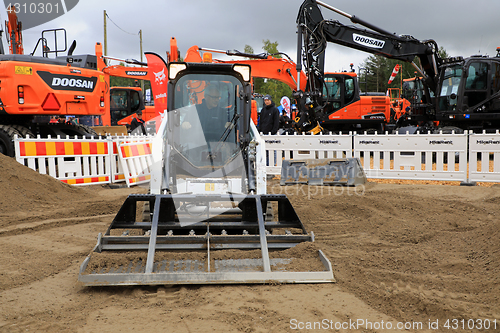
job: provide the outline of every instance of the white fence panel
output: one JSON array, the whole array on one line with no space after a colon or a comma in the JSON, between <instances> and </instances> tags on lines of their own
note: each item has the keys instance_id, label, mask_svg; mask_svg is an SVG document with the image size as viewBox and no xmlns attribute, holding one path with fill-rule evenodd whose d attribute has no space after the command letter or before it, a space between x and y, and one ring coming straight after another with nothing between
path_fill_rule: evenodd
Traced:
<instances>
[{"instance_id":1,"label":"white fence panel","mask_svg":"<svg viewBox=\"0 0 500 333\"><path fill-rule=\"evenodd\" d=\"M109 151L110 148L109 141L105 139L73 139L66 137L65 139L49 137L45 139L37 138L15 138L16 160L20 163L42 174L47 174L63 182L73 185L106 184L111 182L110 174L111 162Z\"/></svg>"},{"instance_id":2,"label":"white fence panel","mask_svg":"<svg viewBox=\"0 0 500 333\"><path fill-rule=\"evenodd\" d=\"M467 134L381 134L377 135L354 135L354 156L360 158L364 170L368 178L393 179L436 180L446 181L444 180L467 181Z\"/></svg>"},{"instance_id":3,"label":"white fence panel","mask_svg":"<svg viewBox=\"0 0 500 333\"><path fill-rule=\"evenodd\" d=\"M356 157L360 158L364 170L368 178L430 180L474 182L500 182L500 132L492 134L396 134L358 135L350 133L345 135L264 135L266 153L269 157L266 168L267 175L276 175L281 173L282 159L293 160ZM21 163L42 174L46 174L69 184L80 185L99 184L122 181L127 181L128 186L150 180L151 153L151 137L129 137L109 138L104 139L98 138L91 139L27 138L15 138L16 160Z\"/></svg>"},{"instance_id":4,"label":"white fence panel","mask_svg":"<svg viewBox=\"0 0 500 333\"><path fill-rule=\"evenodd\" d=\"M469 139L469 180L475 182L479 181L482 182L500 182L500 134L498 129L495 134L488 134L484 133L480 134L470 134Z\"/></svg>"},{"instance_id":5,"label":"white fence panel","mask_svg":"<svg viewBox=\"0 0 500 333\"><path fill-rule=\"evenodd\" d=\"M268 157L267 170L267 174L273 175L277 175L281 174L282 160L322 159L323 158L339 158L352 157L352 136L351 133L344 135L261 135L266 144L266 153Z\"/></svg>"},{"instance_id":6,"label":"white fence panel","mask_svg":"<svg viewBox=\"0 0 500 333\"><path fill-rule=\"evenodd\" d=\"M146 138L132 140L128 139L117 141L118 152L120 157L120 163L124 173L126 182L128 186L149 182L151 178L151 172L150 168L152 165L152 140L146 137Z\"/></svg>"}]
</instances>

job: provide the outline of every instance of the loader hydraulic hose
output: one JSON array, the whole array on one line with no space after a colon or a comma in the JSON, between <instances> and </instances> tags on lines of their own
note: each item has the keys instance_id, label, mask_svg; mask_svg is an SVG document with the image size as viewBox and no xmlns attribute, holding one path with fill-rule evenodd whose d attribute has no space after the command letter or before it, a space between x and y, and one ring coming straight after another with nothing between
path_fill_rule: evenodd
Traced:
<instances>
[{"instance_id":1,"label":"loader hydraulic hose","mask_svg":"<svg viewBox=\"0 0 500 333\"><path fill-rule=\"evenodd\" d=\"M356 17L355 15L351 15L336 8L320 1L316 1L316 3L345 17L349 18L353 23L358 24L359 24L375 31L388 36L399 39L399 38L400 37L393 33L391 33L383 29L373 25L370 23L365 21L360 18Z\"/></svg>"},{"instance_id":2,"label":"loader hydraulic hose","mask_svg":"<svg viewBox=\"0 0 500 333\"><path fill-rule=\"evenodd\" d=\"M297 59L296 64L297 78L296 83L297 81L297 89L295 90L299 91L300 89L300 75L302 68L301 60L302 44L302 27L299 23L297 33Z\"/></svg>"}]
</instances>

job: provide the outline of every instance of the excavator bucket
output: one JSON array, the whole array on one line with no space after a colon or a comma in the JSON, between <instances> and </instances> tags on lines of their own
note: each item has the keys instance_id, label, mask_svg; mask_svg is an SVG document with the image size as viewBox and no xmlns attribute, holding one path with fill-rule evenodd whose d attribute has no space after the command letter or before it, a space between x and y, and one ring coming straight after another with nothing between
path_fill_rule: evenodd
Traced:
<instances>
[{"instance_id":1,"label":"excavator bucket","mask_svg":"<svg viewBox=\"0 0 500 333\"><path fill-rule=\"evenodd\" d=\"M185 194L161 195L155 194L141 195L135 194L128 197L104 235L99 234L96 246L80 267L79 281L87 286L118 285L208 284L269 283L322 283L335 282L330 262L321 251L314 247L314 233L308 233L285 195L254 195L232 194L201 195ZM267 207L272 207L275 213L274 221L265 221ZM143 214L140 207L150 207L150 211Z\"/></svg>"},{"instance_id":2,"label":"excavator bucket","mask_svg":"<svg viewBox=\"0 0 500 333\"><path fill-rule=\"evenodd\" d=\"M355 186L365 184L367 180L363 169L358 158L339 158L337 159L319 159L297 160L284 160L282 164L281 177L280 185L302 184L313 185L338 185Z\"/></svg>"}]
</instances>

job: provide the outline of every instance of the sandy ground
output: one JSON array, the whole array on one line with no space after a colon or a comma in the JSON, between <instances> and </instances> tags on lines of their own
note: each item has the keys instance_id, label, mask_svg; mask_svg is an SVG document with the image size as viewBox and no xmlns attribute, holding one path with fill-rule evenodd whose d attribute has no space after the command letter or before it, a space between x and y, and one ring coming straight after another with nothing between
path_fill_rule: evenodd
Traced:
<instances>
[{"instance_id":1,"label":"sandy ground","mask_svg":"<svg viewBox=\"0 0 500 333\"><path fill-rule=\"evenodd\" d=\"M337 284L125 287L83 287L77 283L79 266L94 246L98 232L105 232L113 217L129 193L146 193L146 188L114 189L104 186L72 187L33 171L0 154L0 249L1 253L0 288L0 332L290 332L303 327L306 332L399 332L500 331L500 268L499 221L500 187L465 187L442 185L406 185L369 183L363 188L343 188L287 186L281 188L276 180L269 183L269 192L288 195L307 230L316 233L316 244L332 262ZM489 326L488 330L478 330L480 324Z\"/></svg>"}]
</instances>

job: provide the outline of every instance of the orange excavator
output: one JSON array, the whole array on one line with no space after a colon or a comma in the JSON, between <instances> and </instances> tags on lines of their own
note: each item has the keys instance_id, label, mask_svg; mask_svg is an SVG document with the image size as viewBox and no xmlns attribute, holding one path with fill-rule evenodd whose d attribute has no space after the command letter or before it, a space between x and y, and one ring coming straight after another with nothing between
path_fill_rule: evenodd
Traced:
<instances>
[{"instance_id":1,"label":"orange excavator","mask_svg":"<svg viewBox=\"0 0 500 333\"><path fill-rule=\"evenodd\" d=\"M102 122L103 126L123 125L129 126L137 111L141 110L143 115L142 120L149 121L160 115L161 111L152 105L145 105L141 89L137 80L148 80L150 74L146 64L135 60L125 60L102 56L102 48L96 52L98 63L98 68L102 68L102 72L109 77L114 77L131 78L136 80L136 87L110 87L110 112L102 116ZM176 39L173 36L170 40L170 50L167 54L167 61L171 62L179 60L179 52ZM131 64L145 66L143 67L129 67L121 65L106 66L104 59L112 59Z\"/></svg>"},{"instance_id":2,"label":"orange excavator","mask_svg":"<svg viewBox=\"0 0 500 333\"><path fill-rule=\"evenodd\" d=\"M142 91L137 87L110 87L110 75L138 79L148 79L148 67L106 66L102 53L102 44L96 43L95 54L73 55L76 44L75 40L68 51L65 43L57 43L57 32L63 31L66 37L64 29L45 30L37 44L42 46L42 56L34 56L37 46L31 54L23 54L21 24L14 15L9 15L9 21L6 25L9 34L10 54L0 53L0 153L14 157L14 136L19 136L64 137L68 135L82 137L101 134L126 134L126 125L130 123L137 111L143 110L145 121L159 114L153 107L145 106ZM54 35L56 48L51 50L47 46L47 39L44 34ZM172 59L177 57L176 43L174 38L171 44ZM148 65L133 60L134 65ZM112 102L123 102L112 107ZM0 50L4 49L0 42ZM118 128L114 125L123 125Z\"/></svg>"},{"instance_id":3,"label":"orange excavator","mask_svg":"<svg viewBox=\"0 0 500 333\"><path fill-rule=\"evenodd\" d=\"M12 36L16 36L16 40L10 39L12 54L0 54L0 153L14 157L14 148L13 139L15 135L22 136L30 135L53 136L78 136L95 135L95 131L87 126L73 123L61 122L62 117L81 115L104 115L106 111L106 100L109 100L109 85L106 81L103 73L97 70L97 61L95 55L72 55L76 42L69 50L61 49L50 51L60 53L67 51L66 55L53 58L15 53L23 50L19 29L10 31ZM51 123L54 118L59 118L59 122ZM44 49L45 56L49 50Z\"/></svg>"}]
</instances>

